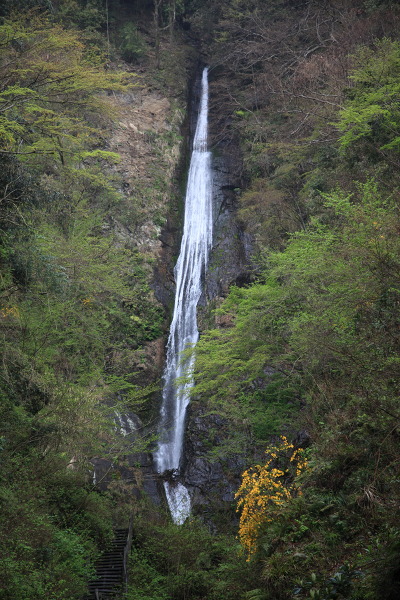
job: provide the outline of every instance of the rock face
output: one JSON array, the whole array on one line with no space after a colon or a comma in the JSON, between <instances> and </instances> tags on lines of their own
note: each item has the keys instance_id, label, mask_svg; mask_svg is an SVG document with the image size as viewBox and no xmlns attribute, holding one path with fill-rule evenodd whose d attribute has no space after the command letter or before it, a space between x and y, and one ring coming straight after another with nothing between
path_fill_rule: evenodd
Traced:
<instances>
[{"instance_id":1,"label":"rock face","mask_svg":"<svg viewBox=\"0 0 400 600\"><path fill-rule=\"evenodd\" d=\"M213 249L205 283L205 292L208 301L227 294L230 286L234 284L241 285L249 280L250 256L249 258L250 240L240 227L236 218L238 195L242 186L240 174L241 168L241 163L238 151L232 144L219 149L219 153L213 157L213 202L214 228Z\"/></svg>"},{"instance_id":2,"label":"rock face","mask_svg":"<svg viewBox=\"0 0 400 600\"><path fill-rule=\"evenodd\" d=\"M217 512L222 508L229 508L234 500L234 496L239 484L239 476L243 469L243 463L240 456L232 457L222 463L218 460L213 460L207 455L211 445L217 445L223 442L224 434L224 421L219 415L206 415L201 403L194 402L189 406L187 430L185 441L182 480L191 493L193 512L202 514L212 508ZM214 522L211 514L210 522Z\"/></svg>"}]
</instances>

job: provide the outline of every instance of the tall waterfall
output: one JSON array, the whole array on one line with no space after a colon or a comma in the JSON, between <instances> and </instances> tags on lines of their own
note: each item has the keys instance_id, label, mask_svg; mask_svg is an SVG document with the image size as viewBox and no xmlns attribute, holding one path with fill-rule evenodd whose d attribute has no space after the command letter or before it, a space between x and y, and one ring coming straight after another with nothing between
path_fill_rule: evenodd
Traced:
<instances>
[{"instance_id":1,"label":"tall waterfall","mask_svg":"<svg viewBox=\"0 0 400 600\"><path fill-rule=\"evenodd\" d=\"M158 472L171 471L172 476L178 474L182 451L186 410L189 402L189 391L192 386L190 379L194 358L182 359L182 351L195 345L199 336L197 325L196 310L202 291L202 277L207 264L212 241L212 203L211 154L207 150L208 106L208 69L204 68L202 82L200 106L189 171L185 202L184 228L179 257L175 269L176 291L174 309L168 343L159 431L160 435L159 445L154 457ZM190 498L187 490L181 483L166 481L164 483L167 500L174 523L182 524L190 513ZM186 384L176 384L177 379L186 375Z\"/></svg>"}]
</instances>

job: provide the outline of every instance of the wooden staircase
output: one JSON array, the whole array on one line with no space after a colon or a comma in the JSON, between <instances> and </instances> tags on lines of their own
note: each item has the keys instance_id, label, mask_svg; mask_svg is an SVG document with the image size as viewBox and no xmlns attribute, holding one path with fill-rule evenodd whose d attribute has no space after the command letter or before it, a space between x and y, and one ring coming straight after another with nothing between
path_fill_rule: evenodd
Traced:
<instances>
[{"instance_id":1,"label":"wooden staircase","mask_svg":"<svg viewBox=\"0 0 400 600\"><path fill-rule=\"evenodd\" d=\"M96 563L96 579L89 583L89 593L84 600L107 600L114 599L121 596L126 590L127 580L127 564L132 542L132 527L128 529L119 529L115 530L115 537L109 549L103 553Z\"/></svg>"}]
</instances>

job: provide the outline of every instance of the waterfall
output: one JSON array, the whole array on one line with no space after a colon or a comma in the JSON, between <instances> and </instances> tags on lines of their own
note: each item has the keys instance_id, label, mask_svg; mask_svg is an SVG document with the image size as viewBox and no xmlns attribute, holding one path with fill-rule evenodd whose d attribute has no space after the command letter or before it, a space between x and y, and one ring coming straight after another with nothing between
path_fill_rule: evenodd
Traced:
<instances>
[{"instance_id":1,"label":"waterfall","mask_svg":"<svg viewBox=\"0 0 400 600\"><path fill-rule=\"evenodd\" d=\"M195 345L199 336L197 325L197 305L202 292L202 279L207 263L212 241L212 204L211 153L207 151L208 105L208 69L205 68L202 75L201 99L190 164L185 201L184 228L179 257L175 269L176 290L174 309L168 342L159 432L160 438L157 450L154 457L157 470L161 474L169 471L171 481L164 481L165 492L172 517L175 523L182 524L190 513L190 500L189 493L183 485L172 480L179 472L183 441L186 410L189 402L189 393L192 386L191 375L194 357L182 360L182 351ZM184 375L186 383L175 383Z\"/></svg>"}]
</instances>

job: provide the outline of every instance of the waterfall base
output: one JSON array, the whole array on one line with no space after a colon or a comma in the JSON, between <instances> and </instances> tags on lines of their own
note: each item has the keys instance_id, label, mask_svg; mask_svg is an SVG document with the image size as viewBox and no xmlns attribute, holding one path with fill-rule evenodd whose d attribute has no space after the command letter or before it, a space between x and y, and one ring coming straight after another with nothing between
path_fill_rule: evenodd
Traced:
<instances>
[{"instance_id":1,"label":"waterfall base","mask_svg":"<svg viewBox=\"0 0 400 600\"><path fill-rule=\"evenodd\" d=\"M191 507L191 502L189 494L186 488L180 483L172 484L166 481L164 483L165 493L172 518L175 524L179 525L183 524L190 515Z\"/></svg>"}]
</instances>

